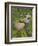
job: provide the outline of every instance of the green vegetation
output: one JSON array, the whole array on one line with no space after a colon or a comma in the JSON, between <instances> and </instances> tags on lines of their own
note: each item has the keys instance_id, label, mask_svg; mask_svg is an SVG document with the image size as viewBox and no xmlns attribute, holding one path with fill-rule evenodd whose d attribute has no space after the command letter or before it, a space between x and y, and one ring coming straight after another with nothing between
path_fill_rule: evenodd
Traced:
<instances>
[{"instance_id":1,"label":"green vegetation","mask_svg":"<svg viewBox=\"0 0 38 46\"><path fill-rule=\"evenodd\" d=\"M11 35L12 39L14 37L30 37L30 34L32 37L32 9L26 8L13 7L11 9ZM18 31L15 26L16 23L19 23L19 20L22 20L24 23L23 19L27 17L25 16L29 13L31 16L30 21L31 19L29 26L28 25L29 29L29 30L30 31L26 32L26 27L27 29L26 24L24 28ZM28 36L28 34L29 34L29 35Z\"/></svg>"}]
</instances>

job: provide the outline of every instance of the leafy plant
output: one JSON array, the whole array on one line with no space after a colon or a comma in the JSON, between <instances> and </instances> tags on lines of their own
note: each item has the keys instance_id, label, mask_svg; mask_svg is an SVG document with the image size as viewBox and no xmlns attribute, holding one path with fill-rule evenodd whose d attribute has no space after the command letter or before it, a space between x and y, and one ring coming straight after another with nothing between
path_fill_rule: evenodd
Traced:
<instances>
[{"instance_id":1,"label":"leafy plant","mask_svg":"<svg viewBox=\"0 0 38 46\"><path fill-rule=\"evenodd\" d=\"M29 36L32 35L32 9L30 9L29 8L27 9L27 8L18 8L18 7L13 7L11 8L11 37L28 37ZM25 24L25 27L22 30L19 31L15 28L15 23L19 23L19 20L22 20L23 21L24 18L26 18L25 15L27 15L29 13L31 15L30 21L31 20L30 23L28 27L29 27L29 31L28 32L26 32L26 29L27 28ZM27 33L29 33L27 34ZM30 34L28 35L28 34ZM24 22L23 22L24 23Z\"/></svg>"}]
</instances>

